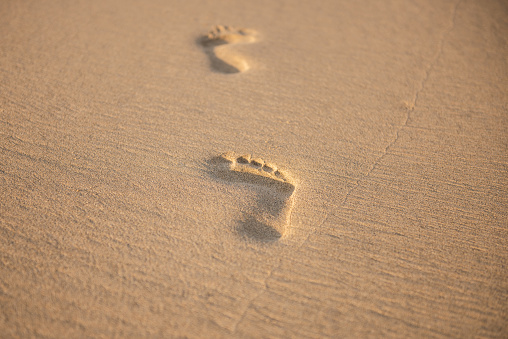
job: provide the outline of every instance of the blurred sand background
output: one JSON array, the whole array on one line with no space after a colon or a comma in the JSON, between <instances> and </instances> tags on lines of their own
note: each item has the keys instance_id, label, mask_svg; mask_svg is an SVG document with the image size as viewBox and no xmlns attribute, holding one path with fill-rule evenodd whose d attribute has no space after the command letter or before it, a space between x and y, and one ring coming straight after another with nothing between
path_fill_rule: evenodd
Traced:
<instances>
[{"instance_id":1,"label":"blurred sand background","mask_svg":"<svg viewBox=\"0 0 508 339\"><path fill-rule=\"evenodd\" d=\"M508 5L504 0L418 1L236 1L232 0L208 1L23 1L5 0L0 3L0 326L1 338L146 337L185 338L468 337L508 337L508 99ZM240 232L243 216L260 208L257 185L228 181L213 174L208 160L228 151L256 156L279 165L298 180L290 222L280 238L270 241ZM214 66L213 53L199 40L218 23L257 31L255 42L221 45L221 52L242 61L250 69L231 75Z\"/></svg>"}]
</instances>

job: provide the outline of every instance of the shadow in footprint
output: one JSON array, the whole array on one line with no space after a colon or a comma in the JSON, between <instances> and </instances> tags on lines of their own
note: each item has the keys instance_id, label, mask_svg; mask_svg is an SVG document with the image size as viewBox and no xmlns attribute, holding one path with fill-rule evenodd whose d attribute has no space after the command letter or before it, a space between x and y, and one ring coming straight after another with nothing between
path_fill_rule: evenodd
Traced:
<instances>
[{"instance_id":1,"label":"shadow in footprint","mask_svg":"<svg viewBox=\"0 0 508 339\"><path fill-rule=\"evenodd\" d=\"M257 40L257 31L246 29L236 29L230 26L217 25L205 36L203 36L197 39L197 43L201 45L204 49L205 53L209 56L212 68L217 71L223 73L238 73L248 70L250 67L245 58L232 50L231 49L231 45L252 43Z\"/></svg>"},{"instance_id":2,"label":"shadow in footprint","mask_svg":"<svg viewBox=\"0 0 508 339\"><path fill-rule=\"evenodd\" d=\"M216 178L224 182L245 184L250 186L256 195L249 212L244 211L244 218L239 223L238 230L241 235L260 241L276 240L283 236L290 222L290 217L294 202L294 193L296 189L295 181L286 173L279 169L275 165L266 163L261 159L252 159L250 155L239 156L231 152L212 158L209 162L210 172Z\"/></svg>"},{"instance_id":3,"label":"shadow in footprint","mask_svg":"<svg viewBox=\"0 0 508 339\"><path fill-rule=\"evenodd\" d=\"M231 64L226 62L222 59L216 56L216 52L212 49L208 49L208 47L205 51L209 58L211 66L211 68L221 73L228 73L226 74L238 73L240 72L239 68L236 67L231 65Z\"/></svg>"},{"instance_id":4,"label":"shadow in footprint","mask_svg":"<svg viewBox=\"0 0 508 339\"><path fill-rule=\"evenodd\" d=\"M254 217L249 215L244 214L244 219L238 221L238 225L237 230L239 234L254 241L265 242L277 241L282 236L277 230L270 226L258 220Z\"/></svg>"}]
</instances>

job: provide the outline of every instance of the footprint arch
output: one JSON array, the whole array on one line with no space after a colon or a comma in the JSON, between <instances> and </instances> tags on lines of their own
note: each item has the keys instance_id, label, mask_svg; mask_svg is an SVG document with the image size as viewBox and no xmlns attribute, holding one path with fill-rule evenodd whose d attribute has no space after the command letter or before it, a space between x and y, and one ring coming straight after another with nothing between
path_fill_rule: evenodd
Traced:
<instances>
[{"instance_id":1,"label":"footprint arch","mask_svg":"<svg viewBox=\"0 0 508 339\"><path fill-rule=\"evenodd\" d=\"M242 235L258 240L264 241L277 240L285 234L290 224L295 192L297 188L297 181L286 171L276 165L250 155L240 155L233 152L228 152L212 158L211 162L214 175L220 179L233 183L249 184L257 195L249 211L245 211L238 229Z\"/></svg>"},{"instance_id":2,"label":"footprint arch","mask_svg":"<svg viewBox=\"0 0 508 339\"><path fill-rule=\"evenodd\" d=\"M231 45L253 43L257 41L258 34L255 30L242 28L238 29L231 26L218 25L213 27L211 31L200 39L200 41L210 59L212 68L223 73L236 73L243 72L249 69L250 66L245 57L234 51Z\"/></svg>"}]
</instances>

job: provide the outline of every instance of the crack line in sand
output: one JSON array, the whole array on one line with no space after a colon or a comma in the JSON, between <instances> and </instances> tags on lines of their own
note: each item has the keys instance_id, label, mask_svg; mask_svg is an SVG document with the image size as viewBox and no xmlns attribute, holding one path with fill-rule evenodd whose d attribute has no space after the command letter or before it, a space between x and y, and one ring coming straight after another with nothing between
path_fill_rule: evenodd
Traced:
<instances>
[{"instance_id":1,"label":"crack line in sand","mask_svg":"<svg viewBox=\"0 0 508 339\"><path fill-rule=\"evenodd\" d=\"M265 289L261 290L258 294L254 295L256 296L250 300L247 305L237 322L234 324L232 329L230 332L233 334L235 334L237 330L238 325L243 321L246 316L247 313L250 309L255 300L259 298L266 290L266 282L268 278L265 281L264 286L265 284ZM270 277L273 272L273 269L270 273ZM279 266L281 261L280 259L279 264Z\"/></svg>"},{"instance_id":2,"label":"crack line in sand","mask_svg":"<svg viewBox=\"0 0 508 339\"><path fill-rule=\"evenodd\" d=\"M433 59L426 68L424 76L419 87L416 91L411 104L407 111L404 121L395 133L395 138L386 147L380 157L376 160L363 178L356 180L355 184L347 193L341 204L342 207L345 204L349 197L359 186L361 181L366 180L384 157L388 154L389 150L399 139L401 130L409 126L408 124L410 117L416 106L420 93L425 89L425 85L437 62L440 58L443 52L444 47L444 43L448 35L452 32L455 27L455 23L458 6L462 0L458 0L455 5L452 11L450 23L447 28L443 33L438 45L438 51Z\"/></svg>"},{"instance_id":3,"label":"crack line in sand","mask_svg":"<svg viewBox=\"0 0 508 339\"><path fill-rule=\"evenodd\" d=\"M279 259L278 263L269 273L265 279L263 284L264 288L249 301L246 307L242 313L238 321L233 325L233 329L231 331L232 334L235 334L238 326L244 319L247 313L251 308L254 302L260 297L269 289L267 284L268 280L272 277L273 273L279 269L282 264L282 259ZM333 213L329 211L323 220L318 226L314 227L314 229L296 249L295 252L301 249L307 241L328 219Z\"/></svg>"},{"instance_id":4,"label":"crack line in sand","mask_svg":"<svg viewBox=\"0 0 508 339\"><path fill-rule=\"evenodd\" d=\"M435 65L440 58L443 52L444 47L444 43L447 37L455 27L455 22L457 10L459 5L462 0L458 0L453 9L449 26L444 32L438 44L438 50L434 58L427 68L425 72L424 78L422 80L420 84L420 88L416 92L414 96L413 101L408 113L408 119L409 117L409 113L413 112L416 106L419 95L424 89L431 72L434 70Z\"/></svg>"},{"instance_id":5,"label":"crack line in sand","mask_svg":"<svg viewBox=\"0 0 508 339\"><path fill-rule=\"evenodd\" d=\"M328 211L325 217L321 223L318 226L314 227L313 231L309 233L307 237L305 239L298 247L295 251L299 251L312 235L314 235L319 228L326 222L331 215L335 215L332 213L334 212Z\"/></svg>"}]
</instances>

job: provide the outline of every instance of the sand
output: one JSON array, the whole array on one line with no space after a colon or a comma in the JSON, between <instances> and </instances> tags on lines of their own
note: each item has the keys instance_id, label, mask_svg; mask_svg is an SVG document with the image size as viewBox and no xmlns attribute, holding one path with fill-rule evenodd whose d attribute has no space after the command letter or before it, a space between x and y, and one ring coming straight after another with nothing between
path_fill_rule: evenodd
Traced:
<instances>
[{"instance_id":1,"label":"sand","mask_svg":"<svg viewBox=\"0 0 508 339\"><path fill-rule=\"evenodd\" d=\"M482 337L508 337L508 43L508 7L505 1L298 1L20 1L8 0L0 2L0 331L2 338L27 337L56 338L93 337L235 338Z\"/></svg>"}]
</instances>

